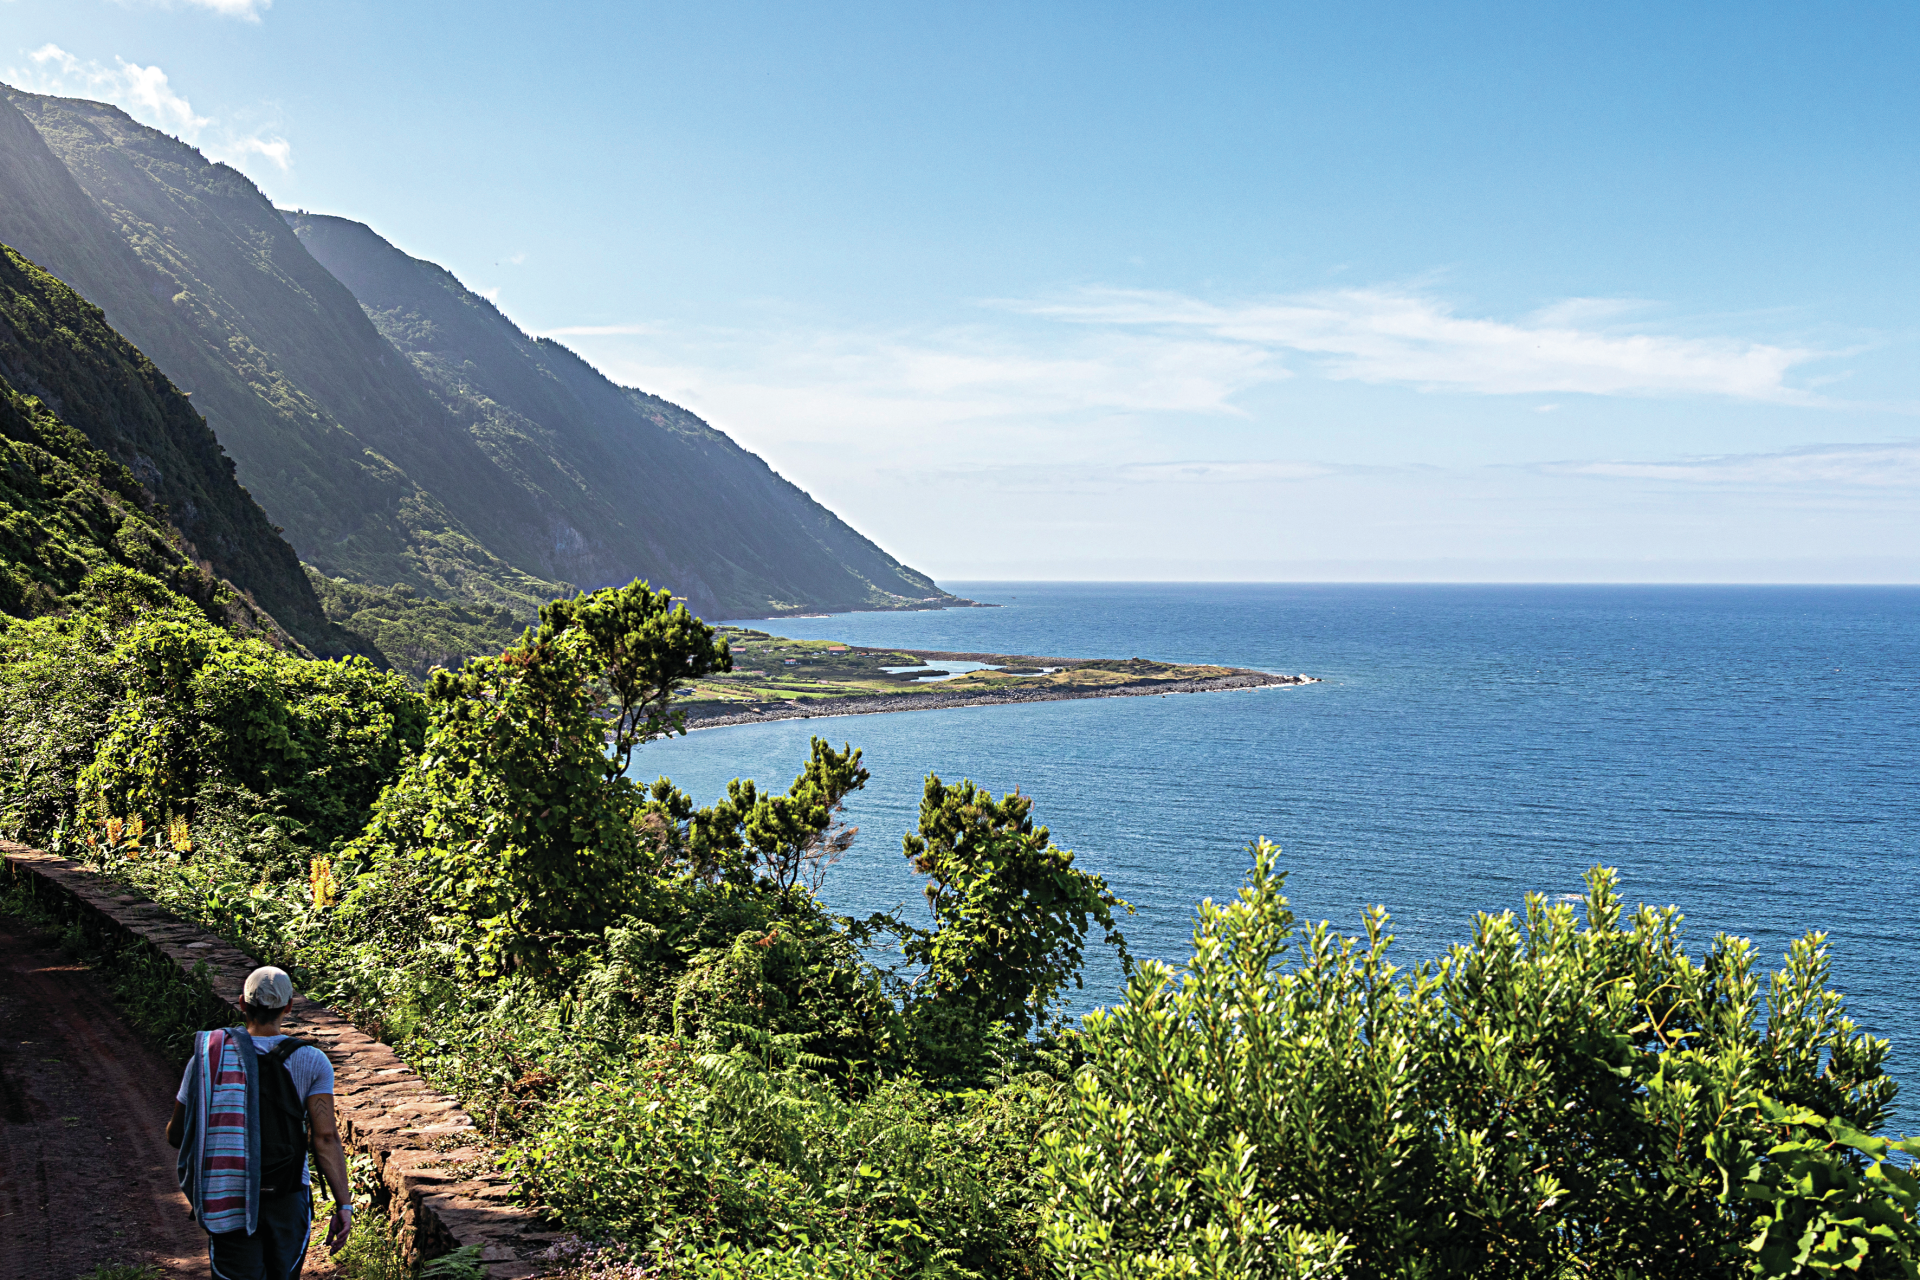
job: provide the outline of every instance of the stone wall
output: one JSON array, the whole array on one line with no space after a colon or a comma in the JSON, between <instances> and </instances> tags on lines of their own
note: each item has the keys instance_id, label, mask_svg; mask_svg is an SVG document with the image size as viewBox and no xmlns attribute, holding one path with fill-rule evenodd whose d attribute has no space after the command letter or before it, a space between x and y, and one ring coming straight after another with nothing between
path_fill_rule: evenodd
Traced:
<instances>
[{"instance_id":1,"label":"stone wall","mask_svg":"<svg viewBox=\"0 0 1920 1280\"><path fill-rule=\"evenodd\" d=\"M557 1239L535 1211L511 1205L511 1193L474 1124L453 1099L431 1089L387 1047L357 1029L338 1013L297 993L284 1025L288 1033L314 1040L326 1050L336 1072L335 1107L348 1152L370 1155L390 1196L389 1209L411 1258L430 1259L467 1245L479 1244L490 1280L520 1280L543 1272L535 1257ZM193 984L201 964L213 991L240 1017L237 1000L246 975L261 962L75 862L1 841L0 850L11 875L31 877L41 893L58 896L111 936L142 944L177 965L184 983Z\"/></svg>"}]
</instances>

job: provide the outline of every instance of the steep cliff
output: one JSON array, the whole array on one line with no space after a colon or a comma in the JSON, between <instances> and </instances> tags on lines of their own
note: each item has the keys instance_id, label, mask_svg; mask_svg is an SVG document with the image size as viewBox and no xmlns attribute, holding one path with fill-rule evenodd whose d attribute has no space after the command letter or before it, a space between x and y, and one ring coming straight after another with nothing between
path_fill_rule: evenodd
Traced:
<instances>
[{"instance_id":1,"label":"steep cliff","mask_svg":"<svg viewBox=\"0 0 1920 1280\"><path fill-rule=\"evenodd\" d=\"M952 600L926 577L899 563L717 429L668 401L616 385L559 342L529 336L442 267L404 254L360 222L288 211L284 216L316 259L351 290L381 333L410 360L450 412L538 507L556 564L583 586L607 585L640 576L670 584L704 611L739 614L786 609L874 609Z\"/></svg>"},{"instance_id":2,"label":"steep cliff","mask_svg":"<svg viewBox=\"0 0 1920 1280\"><path fill-rule=\"evenodd\" d=\"M93 445L140 480L215 574L247 590L296 637L319 653L339 652L343 641L327 621L291 547L279 536L267 515L235 478L234 465L204 421L158 369L109 327L110 322L158 341L173 354L168 372L198 376L202 386L215 382L206 354L186 341L170 314L172 291L163 275L146 267L23 117L0 101L0 241L86 295L86 302L63 290L30 289L16 270L13 303L33 295L34 305L10 310L16 323L10 376L20 393L40 398ZM67 342L49 344L27 333L42 322L66 328ZM104 319L90 302L110 299L112 315Z\"/></svg>"},{"instance_id":3,"label":"steep cliff","mask_svg":"<svg viewBox=\"0 0 1920 1280\"><path fill-rule=\"evenodd\" d=\"M726 436L675 405L613 384L561 345L527 336L440 267L406 256L357 223L292 214L284 220L246 177L105 104L6 91L0 107L0 235L79 289L193 398L238 466L238 475L305 561L328 578L380 589L395 608L410 597L464 602L527 619L539 602L570 589L647 577L714 615L921 606L954 599L890 556ZM310 611L311 589L280 574L281 595Z\"/></svg>"}]
</instances>

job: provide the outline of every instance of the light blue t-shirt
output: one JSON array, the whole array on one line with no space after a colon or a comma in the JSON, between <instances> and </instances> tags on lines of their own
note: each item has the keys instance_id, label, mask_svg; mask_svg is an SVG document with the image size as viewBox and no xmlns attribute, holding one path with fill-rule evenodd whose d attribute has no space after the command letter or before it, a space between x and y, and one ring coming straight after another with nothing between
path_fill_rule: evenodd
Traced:
<instances>
[{"instance_id":1,"label":"light blue t-shirt","mask_svg":"<svg viewBox=\"0 0 1920 1280\"><path fill-rule=\"evenodd\" d=\"M333 1096L335 1087L334 1069L325 1054L310 1044L302 1047L289 1056L285 1066L303 1104L313 1095ZM257 1053L263 1060L288 1036L278 1035L269 1037L251 1036ZM176 1101L183 1105L187 1102L187 1090L194 1064L190 1058L184 1069ZM302 1163L302 1185L310 1183L310 1169Z\"/></svg>"}]
</instances>

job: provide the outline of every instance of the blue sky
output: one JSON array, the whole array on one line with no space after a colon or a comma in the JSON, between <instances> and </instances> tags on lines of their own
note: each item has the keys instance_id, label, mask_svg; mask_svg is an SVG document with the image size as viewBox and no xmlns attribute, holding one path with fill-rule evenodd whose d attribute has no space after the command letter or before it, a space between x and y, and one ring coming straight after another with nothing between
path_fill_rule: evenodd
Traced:
<instances>
[{"instance_id":1,"label":"blue sky","mask_svg":"<svg viewBox=\"0 0 1920 1280\"><path fill-rule=\"evenodd\" d=\"M559 335L610 374L699 410L901 557L944 578L1920 581L1920 399L1916 339L1920 11L1910 6L1172 5L719 5L0 0L0 78L31 88L105 98L243 168L279 203L354 217L489 294L528 331Z\"/></svg>"}]
</instances>

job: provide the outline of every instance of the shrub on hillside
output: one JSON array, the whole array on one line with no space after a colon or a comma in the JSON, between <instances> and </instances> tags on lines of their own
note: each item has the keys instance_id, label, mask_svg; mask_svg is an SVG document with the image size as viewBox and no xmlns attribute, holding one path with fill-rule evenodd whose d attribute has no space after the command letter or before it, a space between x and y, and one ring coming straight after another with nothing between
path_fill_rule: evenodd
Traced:
<instances>
[{"instance_id":1,"label":"shrub on hillside","mask_svg":"<svg viewBox=\"0 0 1920 1280\"><path fill-rule=\"evenodd\" d=\"M294 657L255 637L238 637L210 622L205 613L148 576L117 566L94 571L66 602L68 614L12 623L0 631L0 822L11 835L46 840L65 827L82 844L97 822L135 823L158 838L173 821L197 828L212 818L243 825L258 814L270 814L319 851L359 832L377 795L421 740L425 719L419 699L400 679L359 658L320 662Z\"/></svg>"},{"instance_id":2,"label":"shrub on hillside","mask_svg":"<svg viewBox=\"0 0 1920 1280\"><path fill-rule=\"evenodd\" d=\"M1142 1276L1366 1277L1805 1274L1869 1264L1864 1274L1913 1275L1915 1182L1873 1138L1896 1089L1883 1069L1887 1043L1859 1034L1826 984L1829 963L1820 934L1795 943L1762 1000L1748 943L1723 936L1696 962L1679 945L1677 911L1642 908L1624 921L1610 871L1591 872L1583 925L1571 906L1530 897L1525 916L1481 915L1473 942L1408 972L1389 964L1385 912L1370 913L1364 939L1296 925L1265 842L1237 902L1203 905L1193 958L1181 974L1157 963L1141 966L1122 1005L1088 1018L1085 1067L1046 1142L1046 1248L1065 1276L1090 1280Z\"/></svg>"}]
</instances>

